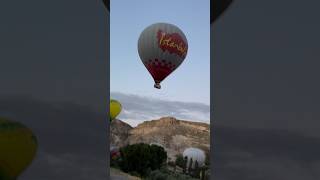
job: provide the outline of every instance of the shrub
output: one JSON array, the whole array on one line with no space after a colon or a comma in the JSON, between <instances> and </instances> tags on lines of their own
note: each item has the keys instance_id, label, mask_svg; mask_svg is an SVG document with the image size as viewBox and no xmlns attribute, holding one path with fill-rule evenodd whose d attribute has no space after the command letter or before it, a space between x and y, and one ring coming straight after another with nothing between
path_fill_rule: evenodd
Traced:
<instances>
[{"instance_id":1,"label":"shrub","mask_svg":"<svg viewBox=\"0 0 320 180\"><path fill-rule=\"evenodd\" d=\"M182 154L180 154L176 155L176 157L175 164L180 167L183 168L184 168L184 164L185 162Z\"/></svg>"},{"instance_id":2,"label":"shrub","mask_svg":"<svg viewBox=\"0 0 320 180\"><path fill-rule=\"evenodd\" d=\"M129 145L120 149L121 155L121 160L119 164L120 167L123 171L128 172L135 172L139 174L139 175L143 177L147 175L150 172L154 170L158 169L165 163L167 158L167 154L163 148L159 146L155 145L150 145L142 143L138 144Z\"/></svg>"},{"instance_id":3,"label":"shrub","mask_svg":"<svg viewBox=\"0 0 320 180\"><path fill-rule=\"evenodd\" d=\"M155 170L157 171L152 171L146 179L149 180L167 180L168 176L168 175L164 173L159 170Z\"/></svg>"},{"instance_id":4,"label":"shrub","mask_svg":"<svg viewBox=\"0 0 320 180\"><path fill-rule=\"evenodd\" d=\"M152 171L146 179L147 180L197 180L187 175L182 174L174 173L171 172L166 169L162 169L160 170Z\"/></svg>"},{"instance_id":5,"label":"shrub","mask_svg":"<svg viewBox=\"0 0 320 180\"><path fill-rule=\"evenodd\" d=\"M198 178L200 178L200 172L201 170L198 164L198 161L195 161L195 167L192 174L193 174L193 177Z\"/></svg>"}]
</instances>

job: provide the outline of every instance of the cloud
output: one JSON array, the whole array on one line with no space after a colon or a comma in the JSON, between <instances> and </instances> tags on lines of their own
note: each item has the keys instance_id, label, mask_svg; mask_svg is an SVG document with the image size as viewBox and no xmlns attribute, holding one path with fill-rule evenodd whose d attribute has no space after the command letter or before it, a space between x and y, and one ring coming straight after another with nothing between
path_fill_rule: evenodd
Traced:
<instances>
[{"instance_id":1,"label":"cloud","mask_svg":"<svg viewBox=\"0 0 320 180\"><path fill-rule=\"evenodd\" d=\"M123 107L123 111L121 113L118 118L125 121L131 125L134 126L147 120L157 119L161 117L168 116L172 116L181 119L185 120L201 122L210 123L210 106L205 104L188 102L179 102L163 100L135 95L116 92L111 92L111 97L120 101Z\"/></svg>"}]
</instances>

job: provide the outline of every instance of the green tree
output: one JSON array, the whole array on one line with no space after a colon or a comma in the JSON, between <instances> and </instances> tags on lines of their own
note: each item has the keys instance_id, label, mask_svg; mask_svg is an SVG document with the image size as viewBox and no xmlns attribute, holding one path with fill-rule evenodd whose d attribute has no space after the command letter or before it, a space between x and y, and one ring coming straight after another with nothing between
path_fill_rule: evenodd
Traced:
<instances>
[{"instance_id":1,"label":"green tree","mask_svg":"<svg viewBox=\"0 0 320 180\"><path fill-rule=\"evenodd\" d=\"M184 157L183 168L183 173L186 173L187 168L187 164L188 158L187 156Z\"/></svg>"},{"instance_id":2,"label":"green tree","mask_svg":"<svg viewBox=\"0 0 320 180\"><path fill-rule=\"evenodd\" d=\"M155 145L150 145L142 143L138 143L140 144L135 144L126 146L120 149L121 155L121 159L119 163L120 168L124 171L130 173L135 172L139 174L143 177L153 170L159 169L166 161L167 157L167 154L163 148L159 146Z\"/></svg>"},{"instance_id":3,"label":"green tree","mask_svg":"<svg viewBox=\"0 0 320 180\"><path fill-rule=\"evenodd\" d=\"M203 166L201 169L201 180L205 180L206 170Z\"/></svg>"},{"instance_id":4,"label":"green tree","mask_svg":"<svg viewBox=\"0 0 320 180\"><path fill-rule=\"evenodd\" d=\"M210 154L208 153L206 153L205 161L205 165L208 166L210 166Z\"/></svg>"},{"instance_id":5,"label":"green tree","mask_svg":"<svg viewBox=\"0 0 320 180\"><path fill-rule=\"evenodd\" d=\"M176 157L175 164L180 167L183 168L184 166L184 164L185 162L183 157L182 154L180 154L176 155Z\"/></svg>"},{"instance_id":6,"label":"green tree","mask_svg":"<svg viewBox=\"0 0 320 180\"><path fill-rule=\"evenodd\" d=\"M155 145L151 145L150 147L150 151L152 158L151 160L150 158L151 164L150 162L150 167L152 170L159 169L165 162L166 164L167 154L163 147L162 147Z\"/></svg>"},{"instance_id":7,"label":"green tree","mask_svg":"<svg viewBox=\"0 0 320 180\"><path fill-rule=\"evenodd\" d=\"M195 166L193 176L196 178L200 178L200 169L197 159L195 162Z\"/></svg>"},{"instance_id":8,"label":"green tree","mask_svg":"<svg viewBox=\"0 0 320 180\"><path fill-rule=\"evenodd\" d=\"M193 159L191 157L188 168L188 173L191 174L192 174L192 169Z\"/></svg>"}]
</instances>

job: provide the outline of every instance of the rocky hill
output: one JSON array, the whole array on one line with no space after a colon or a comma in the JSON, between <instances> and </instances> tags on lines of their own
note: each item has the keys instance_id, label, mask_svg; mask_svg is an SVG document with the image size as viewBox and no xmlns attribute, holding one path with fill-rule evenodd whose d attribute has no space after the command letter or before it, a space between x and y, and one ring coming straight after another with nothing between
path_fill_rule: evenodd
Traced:
<instances>
[{"instance_id":1,"label":"rocky hill","mask_svg":"<svg viewBox=\"0 0 320 180\"><path fill-rule=\"evenodd\" d=\"M196 147L201 149L208 153L210 148L210 125L205 123L193 122L181 120L171 117L166 117L156 120L146 121L140 124L134 128L119 120L113 121L111 124L111 143L116 146L120 147L129 144L141 143L156 144L163 146L167 150L168 155L171 159L175 159L175 155L183 152L186 148L191 147Z\"/></svg>"},{"instance_id":2,"label":"rocky hill","mask_svg":"<svg viewBox=\"0 0 320 180\"><path fill-rule=\"evenodd\" d=\"M128 144L128 139L130 130L134 129L128 124L120 120L116 119L112 121L110 125L110 141L109 141L111 146L115 146L120 147L124 146Z\"/></svg>"}]
</instances>

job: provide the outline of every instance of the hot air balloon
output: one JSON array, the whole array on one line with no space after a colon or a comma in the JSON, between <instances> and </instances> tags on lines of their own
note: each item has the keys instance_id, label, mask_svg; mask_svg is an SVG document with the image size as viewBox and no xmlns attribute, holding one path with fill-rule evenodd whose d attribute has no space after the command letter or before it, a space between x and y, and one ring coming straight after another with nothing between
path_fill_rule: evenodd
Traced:
<instances>
[{"instance_id":1,"label":"hot air balloon","mask_svg":"<svg viewBox=\"0 0 320 180\"><path fill-rule=\"evenodd\" d=\"M182 31L176 26L171 24L165 23L157 23L151 25L144 29L139 38L138 43L138 51L140 58L147 69L153 78L155 83L154 87L159 89L161 88L160 83L169 75L176 69L179 67L186 57L188 49L188 43L186 37Z\"/></svg>"},{"instance_id":2,"label":"hot air balloon","mask_svg":"<svg viewBox=\"0 0 320 180\"><path fill-rule=\"evenodd\" d=\"M192 157L192 167L193 169L195 165L195 161L197 161L199 166L200 167L204 165L205 165L205 155L204 151L200 150L202 149L194 148L189 148L185 149L183 153L183 157L187 157L188 159L187 158L187 163L188 165Z\"/></svg>"},{"instance_id":3,"label":"hot air balloon","mask_svg":"<svg viewBox=\"0 0 320 180\"><path fill-rule=\"evenodd\" d=\"M122 109L122 107L120 103L121 102L116 101L118 100L111 99L110 102L110 121L114 120L120 113Z\"/></svg>"},{"instance_id":4,"label":"hot air balloon","mask_svg":"<svg viewBox=\"0 0 320 180\"><path fill-rule=\"evenodd\" d=\"M214 23L219 16L228 8L233 1L234 0L211 0L210 7L210 24Z\"/></svg>"},{"instance_id":5,"label":"hot air balloon","mask_svg":"<svg viewBox=\"0 0 320 180\"><path fill-rule=\"evenodd\" d=\"M118 147L110 147L110 151L111 159L115 160L119 158L120 158L121 155L120 150Z\"/></svg>"},{"instance_id":6,"label":"hot air balloon","mask_svg":"<svg viewBox=\"0 0 320 180\"><path fill-rule=\"evenodd\" d=\"M32 131L21 123L12 121L4 118L0 118L0 179L5 180L14 180L30 165L36 154L37 148L37 140L35 136Z\"/></svg>"}]
</instances>

